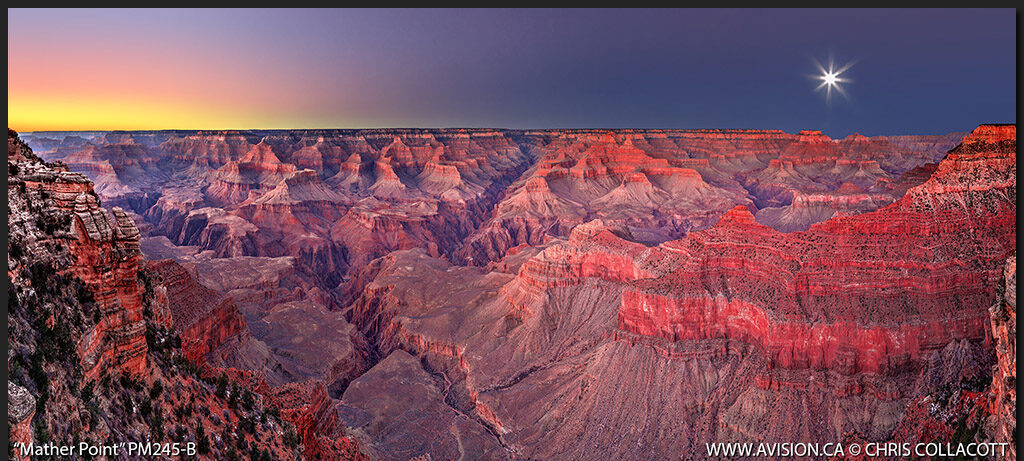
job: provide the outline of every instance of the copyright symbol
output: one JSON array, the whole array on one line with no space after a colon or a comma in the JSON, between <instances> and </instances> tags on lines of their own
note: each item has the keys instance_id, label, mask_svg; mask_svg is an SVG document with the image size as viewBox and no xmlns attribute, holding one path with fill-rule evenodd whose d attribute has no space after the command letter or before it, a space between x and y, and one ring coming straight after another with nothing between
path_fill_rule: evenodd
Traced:
<instances>
[{"instance_id":1,"label":"copyright symbol","mask_svg":"<svg viewBox=\"0 0 1024 461\"><path fill-rule=\"evenodd\" d=\"M852 443L849 447L849 451L850 455L856 456L860 454L861 450L861 449L860 445L856 443Z\"/></svg>"}]
</instances>

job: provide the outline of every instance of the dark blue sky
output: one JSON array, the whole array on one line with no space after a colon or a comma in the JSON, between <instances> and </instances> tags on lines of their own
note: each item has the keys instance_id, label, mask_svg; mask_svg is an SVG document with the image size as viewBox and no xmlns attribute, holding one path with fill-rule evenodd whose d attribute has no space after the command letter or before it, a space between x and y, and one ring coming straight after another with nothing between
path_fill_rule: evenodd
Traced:
<instances>
[{"instance_id":1,"label":"dark blue sky","mask_svg":"<svg viewBox=\"0 0 1024 461\"><path fill-rule=\"evenodd\" d=\"M1016 10L836 10L105 10L99 11L9 10L9 119L20 111L10 100L32 102L27 88L42 78L22 77L19 69L45 69L50 87L79 82L108 68L87 63L109 63L120 71L103 81L116 81L129 68L131 95L154 107L169 96L180 106L167 123L182 128L269 128L394 126L540 128L601 127L819 129L837 138L857 131L868 135L967 131L984 122L1016 122ZM856 62L843 76L853 80L844 86L850 99L835 95L828 104L823 93L814 91L815 60L825 62L832 56L838 64ZM189 109L205 117L188 126ZM223 123L207 115L224 112ZM86 94L99 83L76 90ZM104 99L98 92L90 104ZM197 98L195 108L184 104Z\"/></svg>"}]
</instances>

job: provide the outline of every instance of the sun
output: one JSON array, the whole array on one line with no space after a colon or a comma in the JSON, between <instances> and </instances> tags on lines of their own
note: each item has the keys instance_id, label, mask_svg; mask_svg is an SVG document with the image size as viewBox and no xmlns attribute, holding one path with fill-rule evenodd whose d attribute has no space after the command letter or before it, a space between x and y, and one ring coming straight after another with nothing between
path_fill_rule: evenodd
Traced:
<instances>
[{"instance_id":1,"label":"sun","mask_svg":"<svg viewBox=\"0 0 1024 461\"><path fill-rule=\"evenodd\" d=\"M830 60L827 68L820 63L816 63L821 73L814 77L822 82L814 90L819 91L825 88L826 94L826 100L830 102L833 89L845 97L848 97L846 93L840 84L853 82L851 80L840 76L851 67L854 63L849 63L837 69L833 60Z\"/></svg>"}]
</instances>

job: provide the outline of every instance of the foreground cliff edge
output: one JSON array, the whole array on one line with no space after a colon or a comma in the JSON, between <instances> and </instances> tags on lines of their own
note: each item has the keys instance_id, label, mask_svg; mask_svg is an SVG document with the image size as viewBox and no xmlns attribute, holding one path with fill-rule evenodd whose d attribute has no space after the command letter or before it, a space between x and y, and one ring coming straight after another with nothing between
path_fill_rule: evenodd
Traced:
<instances>
[{"instance_id":1,"label":"foreground cliff edge","mask_svg":"<svg viewBox=\"0 0 1024 461\"><path fill-rule=\"evenodd\" d=\"M131 218L118 207L111 214L101 208L91 181L82 174L69 172L65 165L44 163L12 131L8 135L8 224L9 228L8 283L9 458L16 459L44 456L119 457L136 458L148 454L167 456L191 455L207 459L294 459L317 457L361 459L356 444L336 428L315 426L315 393L289 401L274 399L221 377L204 363L192 336L201 335L188 321L202 324L207 318L188 318L180 300L161 283L160 276L170 272L145 268L139 248L139 233Z\"/></svg>"},{"instance_id":2,"label":"foreground cliff edge","mask_svg":"<svg viewBox=\"0 0 1024 461\"><path fill-rule=\"evenodd\" d=\"M237 152L193 146L195 159L222 164L193 203L194 185L163 194L145 213L202 249L228 249L223 258L144 262L131 208L149 200L100 171L108 193L130 209L105 213L87 177L41 162L9 133L9 255L11 350L11 434L20 441L154 437L154 419L181 423L171 436L210 442L210 456L357 457L360 450L376 458L604 458L639 459L702 456L708 442L1010 441L1015 428L1015 125L982 125L933 166L918 169L909 161L848 158L878 148L856 136L837 144L818 134L672 133L711 150L710 159L652 159L659 133L519 134L549 139L526 153L496 133L466 134L469 145L486 138L487 163L503 166L471 174L447 160L428 162L413 178L403 169L424 151L385 131L387 155L372 162L351 160L328 181L281 161L268 141ZM156 404L176 379L174 399L185 395L212 409L200 435L181 400ZM316 169L334 160L320 142L288 157ZM740 183L714 174L745 163L762 168L756 177L738 173L755 200L736 195ZM134 143L117 140L104 148L137 149L117 158L117 169L146 164ZM55 419L60 412L92 405L106 418ZM604 210L597 221L573 212L580 200ZM93 168L102 155L76 150L74 165ZM676 209L646 222L632 206ZM337 267L348 276L304 274L303 261L316 268ZM722 157L716 149L739 142L761 146ZM279 244L283 235L311 235L294 247ZM473 165L480 145L454 154ZM319 220L337 220L325 242ZM782 152L769 162L761 150L776 144ZM144 168L122 178L158 177ZM354 203L339 192L373 195ZM919 148L915 162L933 158L928 148ZM164 245L160 251L178 255L183 247ZM481 219L487 204L496 204L486 224ZM662 229L687 228L682 238ZM819 194L823 182L839 189Z\"/></svg>"}]
</instances>

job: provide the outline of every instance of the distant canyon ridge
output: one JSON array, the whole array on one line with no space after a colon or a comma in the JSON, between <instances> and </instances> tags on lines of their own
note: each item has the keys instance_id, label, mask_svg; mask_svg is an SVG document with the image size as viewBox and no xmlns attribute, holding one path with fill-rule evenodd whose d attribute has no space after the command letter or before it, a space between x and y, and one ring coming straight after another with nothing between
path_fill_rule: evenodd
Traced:
<instances>
[{"instance_id":1,"label":"distant canyon ridge","mask_svg":"<svg viewBox=\"0 0 1024 461\"><path fill-rule=\"evenodd\" d=\"M928 178L937 163L966 133L929 136L867 137L856 135L834 141L814 130L793 135L778 131L728 130L665 131L659 130L572 130L523 131L467 130L417 130L182 132L178 131L83 133L88 138L69 133L36 133L23 137L40 157L65 162L72 170L88 174L105 206L118 206L133 214L146 236L165 236L171 244L213 251L215 256L296 256L333 286L370 260L395 250L423 247L458 264L483 265L503 258L511 248L568 236L572 227L596 219L629 230L634 241L659 244L714 225L728 210L740 204L755 214L755 220L782 232L801 230L833 216L862 213L889 204Z\"/></svg>"}]
</instances>

